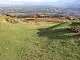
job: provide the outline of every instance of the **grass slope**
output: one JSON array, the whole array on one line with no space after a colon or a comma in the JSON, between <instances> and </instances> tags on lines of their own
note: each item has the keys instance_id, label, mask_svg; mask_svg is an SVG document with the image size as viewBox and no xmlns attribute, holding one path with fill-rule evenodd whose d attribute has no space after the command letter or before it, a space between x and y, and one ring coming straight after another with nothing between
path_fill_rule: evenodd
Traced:
<instances>
[{"instance_id":1,"label":"grass slope","mask_svg":"<svg viewBox=\"0 0 80 60\"><path fill-rule=\"evenodd\" d=\"M61 23L45 22L39 22L39 25L37 25L34 23L18 24L2 23L0 23L0 60L80 60L80 36L77 36L79 35L75 33L71 33L64 28L70 27L70 24L72 23Z\"/></svg>"}]
</instances>

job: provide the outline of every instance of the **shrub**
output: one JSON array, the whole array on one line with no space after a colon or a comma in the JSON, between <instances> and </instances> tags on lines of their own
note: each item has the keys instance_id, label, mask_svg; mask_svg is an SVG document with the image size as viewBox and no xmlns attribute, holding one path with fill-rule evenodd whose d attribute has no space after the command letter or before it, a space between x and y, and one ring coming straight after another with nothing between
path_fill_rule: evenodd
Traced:
<instances>
[{"instance_id":1,"label":"shrub","mask_svg":"<svg viewBox=\"0 0 80 60\"><path fill-rule=\"evenodd\" d=\"M74 26L70 28L68 28L69 31L75 33L80 33L80 26L78 25L76 26Z\"/></svg>"}]
</instances>

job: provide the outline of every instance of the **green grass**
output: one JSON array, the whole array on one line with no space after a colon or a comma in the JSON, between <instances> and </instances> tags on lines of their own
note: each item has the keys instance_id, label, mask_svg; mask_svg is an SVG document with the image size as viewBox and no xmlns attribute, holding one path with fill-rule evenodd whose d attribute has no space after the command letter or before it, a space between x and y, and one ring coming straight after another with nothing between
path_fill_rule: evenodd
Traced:
<instances>
[{"instance_id":1,"label":"green grass","mask_svg":"<svg viewBox=\"0 0 80 60\"><path fill-rule=\"evenodd\" d=\"M0 60L80 60L80 37L79 35L75 33L70 33L68 30L64 29L70 27L71 23L61 23L45 22L39 22L40 25L36 25L35 23L31 24L31 23L22 24L18 24L4 23L0 23Z\"/></svg>"}]
</instances>

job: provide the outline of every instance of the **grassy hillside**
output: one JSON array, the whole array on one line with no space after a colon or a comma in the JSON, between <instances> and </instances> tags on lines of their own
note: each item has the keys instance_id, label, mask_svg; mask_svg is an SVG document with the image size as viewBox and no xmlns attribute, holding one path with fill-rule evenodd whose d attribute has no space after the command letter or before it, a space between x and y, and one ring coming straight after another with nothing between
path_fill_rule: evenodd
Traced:
<instances>
[{"instance_id":1,"label":"grassy hillside","mask_svg":"<svg viewBox=\"0 0 80 60\"><path fill-rule=\"evenodd\" d=\"M46 22L40 22L34 23L36 22L30 22L23 24L15 24L9 23L5 21L6 22L0 22L0 60L80 60L80 35L76 33L72 33L67 30L66 28L70 27L73 24L71 23L62 23Z\"/></svg>"}]
</instances>

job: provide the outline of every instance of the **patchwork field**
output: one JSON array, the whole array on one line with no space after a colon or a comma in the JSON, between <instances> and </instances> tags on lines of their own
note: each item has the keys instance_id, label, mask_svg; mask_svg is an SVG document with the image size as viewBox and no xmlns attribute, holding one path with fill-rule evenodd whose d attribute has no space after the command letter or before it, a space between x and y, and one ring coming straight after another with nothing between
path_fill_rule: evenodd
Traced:
<instances>
[{"instance_id":1,"label":"patchwork field","mask_svg":"<svg viewBox=\"0 0 80 60\"><path fill-rule=\"evenodd\" d=\"M77 33L72 33L65 28L67 28L72 26L73 24L71 22L65 23L60 23L50 22L40 21L36 23L34 22L30 22L23 24L14 24L6 22L5 23L1 22L0 23L0 60L80 60L80 35Z\"/></svg>"}]
</instances>

